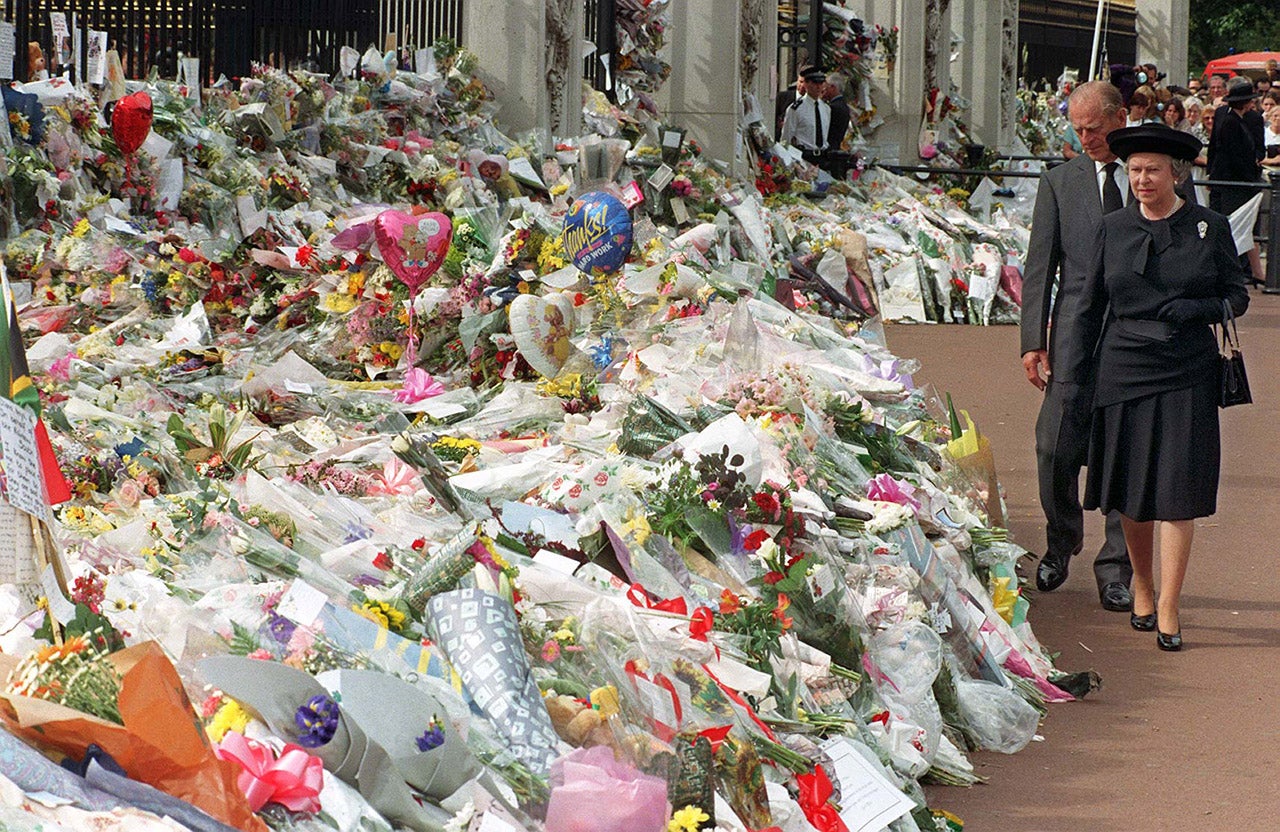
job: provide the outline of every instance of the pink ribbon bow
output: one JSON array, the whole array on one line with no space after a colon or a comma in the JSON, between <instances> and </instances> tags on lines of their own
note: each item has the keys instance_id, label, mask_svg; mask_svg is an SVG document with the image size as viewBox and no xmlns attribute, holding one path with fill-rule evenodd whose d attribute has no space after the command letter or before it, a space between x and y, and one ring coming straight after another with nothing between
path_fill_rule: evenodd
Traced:
<instances>
[{"instance_id":1,"label":"pink ribbon bow","mask_svg":"<svg viewBox=\"0 0 1280 832\"><path fill-rule=\"evenodd\" d=\"M394 397L397 402L410 404L443 394L445 389L442 383L436 380L428 373L420 368L412 367L404 374L403 388L395 393Z\"/></svg>"},{"instance_id":2,"label":"pink ribbon bow","mask_svg":"<svg viewBox=\"0 0 1280 832\"><path fill-rule=\"evenodd\" d=\"M376 476L378 480L372 493L391 495L400 494L412 494L417 490L420 484L420 475L412 468L397 458L393 457L384 463L382 472Z\"/></svg>"},{"instance_id":3,"label":"pink ribbon bow","mask_svg":"<svg viewBox=\"0 0 1280 832\"><path fill-rule=\"evenodd\" d=\"M233 761L242 768L236 783L245 794L252 811L257 812L268 803L279 803L290 811L314 814L321 810L319 795L323 785L323 761L295 745L286 745L278 759L270 747L235 732L228 732L215 752L219 758Z\"/></svg>"}]
</instances>

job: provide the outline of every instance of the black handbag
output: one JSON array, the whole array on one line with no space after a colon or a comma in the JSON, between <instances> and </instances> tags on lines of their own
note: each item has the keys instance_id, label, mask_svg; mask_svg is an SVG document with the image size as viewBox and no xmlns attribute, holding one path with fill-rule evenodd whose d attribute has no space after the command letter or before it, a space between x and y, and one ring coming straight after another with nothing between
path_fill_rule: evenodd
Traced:
<instances>
[{"instance_id":1,"label":"black handbag","mask_svg":"<svg viewBox=\"0 0 1280 832\"><path fill-rule=\"evenodd\" d=\"M1252 399L1234 315L1228 302L1224 299L1223 304L1224 310L1223 321L1221 325L1221 347L1220 351L1221 379L1219 406L1223 408L1252 403Z\"/></svg>"}]
</instances>

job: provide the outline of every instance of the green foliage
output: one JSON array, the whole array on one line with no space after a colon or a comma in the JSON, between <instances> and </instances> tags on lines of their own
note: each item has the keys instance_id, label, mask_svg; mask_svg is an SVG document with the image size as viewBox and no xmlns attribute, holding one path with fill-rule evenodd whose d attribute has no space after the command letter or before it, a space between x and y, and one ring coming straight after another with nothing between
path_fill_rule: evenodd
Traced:
<instances>
[{"instance_id":1,"label":"green foliage","mask_svg":"<svg viewBox=\"0 0 1280 832\"><path fill-rule=\"evenodd\" d=\"M1237 52L1280 50L1280 19L1275 0L1190 0L1189 48L1190 73L1195 74L1201 71L1209 60L1225 56L1233 49ZM1170 82L1183 83L1186 79L1169 78Z\"/></svg>"},{"instance_id":2,"label":"green foliage","mask_svg":"<svg viewBox=\"0 0 1280 832\"><path fill-rule=\"evenodd\" d=\"M88 638L92 647L103 652L114 652L124 648L125 644L121 635L106 617L93 611L85 604L75 603L75 616L69 621L62 624L64 638L71 638L77 636L84 636ZM50 617L46 610L43 624L34 632L33 636L54 643Z\"/></svg>"}]
</instances>

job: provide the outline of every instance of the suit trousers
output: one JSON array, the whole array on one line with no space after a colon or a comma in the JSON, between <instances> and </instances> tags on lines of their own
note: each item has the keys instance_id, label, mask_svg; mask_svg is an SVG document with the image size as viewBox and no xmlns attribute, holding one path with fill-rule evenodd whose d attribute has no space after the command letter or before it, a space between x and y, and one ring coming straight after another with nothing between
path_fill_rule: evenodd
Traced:
<instances>
[{"instance_id":1,"label":"suit trousers","mask_svg":"<svg viewBox=\"0 0 1280 832\"><path fill-rule=\"evenodd\" d=\"M1082 550L1084 536L1083 512L1079 495L1080 472L1086 461L1091 432L1094 392L1093 384L1058 382L1051 378L1046 389L1036 425L1036 443L1040 500L1046 519L1047 552L1057 555L1073 556ZM1094 571L1099 589L1109 583L1118 582L1129 585L1132 573L1119 512L1111 512L1105 517L1106 539L1094 562Z\"/></svg>"}]
</instances>

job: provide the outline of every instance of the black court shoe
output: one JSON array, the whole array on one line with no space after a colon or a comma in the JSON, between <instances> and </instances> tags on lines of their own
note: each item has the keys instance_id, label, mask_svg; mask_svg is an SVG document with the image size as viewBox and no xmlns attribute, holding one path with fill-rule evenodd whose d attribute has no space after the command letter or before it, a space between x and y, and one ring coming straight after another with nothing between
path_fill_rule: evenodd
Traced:
<instances>
[{"instance_id":1,"label":"black court shoe","mask_svg":"<svg viewBox=\"0 0 1280 832\"><path fill-rule=\"evenodd\" d=\"M1167 635L1161 632L1157 631L1157 644L1160 650L1172 652L1181 651L1183 643L1180 631L1177 634Z\"/></svg>"},{"instance_id":2,"label":"black court shoe","mask_svg":"<svg viewBox=\"0 0 1280 832\"><path fill-rule=\"evenodd\" d=\"M1154 612L1150 614L1141 616L1131 613L1130 620L1131 627L1135 630L1145 632L1149 632L1156 629L1157 621L1157 614Z\"/></svg>"}]
</instances>

